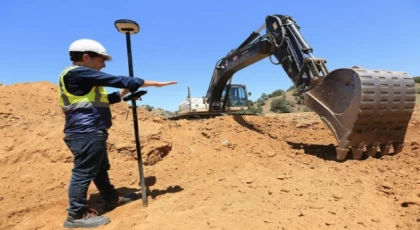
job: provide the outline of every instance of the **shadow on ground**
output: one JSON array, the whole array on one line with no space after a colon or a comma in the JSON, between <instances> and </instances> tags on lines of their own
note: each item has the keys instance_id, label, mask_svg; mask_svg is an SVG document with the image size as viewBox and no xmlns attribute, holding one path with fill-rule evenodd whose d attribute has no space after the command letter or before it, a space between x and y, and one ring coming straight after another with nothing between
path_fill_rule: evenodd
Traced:
<instances>
[{"instance_id":1,"label":"shadow on ground","mask_svg":"<svg viewBox=\"0 0 420 230\"><path fill-rule=\"evenodd\" d=\"M152 189L148 188L156 184L156 177L151 176L145 178L146 192L147 196L153 199L159 196L164 195L168 193L175 193L185 190L181 186L177 185L173 186L170 186L163 190L159 189ZM139 186L138 188L120 187L116 189L121 196L129 197L132 201L141 200L142 198L141 187ZM91 194L89 198L88 203L90 207L96 209L100 214L104 214L103 210L104 206L104 202L99 192L97 193Z\"/></svg>"},{"instance_id":2,"label":"shadow on ground","mask_svg":"<svg viewBox=\"0 0 420 230\"><path fill-rule=\"evenodd\" d=\"M311 155L315 156L324 160L331 161L341 162L343 161L338 161L336 155L336 148L333 144L327 145L309 144L305 143L287 142L293 149L303 149L305 154ZM352 154L350 150L345 160L354 160L352 156ZM366 154L364 154L362 158L359 160L363 160L367 158Z\"/></svg>"},{"instance_id":3,"label":"shadow on ground","mask_svg":"<svg viewBox=\"0 0 420 230\"><path fill-rule=\"evenodd\" d=\"M243 115L233 115L233 117L234 121L238 123L240 125L248 129L259 133L264 134L264 132L256 127L256 126L247 120L245 119Z\"/></svg>"}]
</instances>

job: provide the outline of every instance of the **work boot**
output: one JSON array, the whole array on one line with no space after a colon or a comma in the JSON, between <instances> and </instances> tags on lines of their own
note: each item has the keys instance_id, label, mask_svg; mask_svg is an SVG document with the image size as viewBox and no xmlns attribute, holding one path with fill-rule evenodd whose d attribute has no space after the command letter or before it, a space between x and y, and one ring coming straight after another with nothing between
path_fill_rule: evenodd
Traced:
<instances>
[{"instance_id":1,"label":"work boot","mask_svg":"<svg viewBox=\"0 0 420 230\"><path fill-rule=\"evenodd\" d=\"M92 228L107 224L111 221L110 220L109 218L105 216L98 216L98 212L93 209L89 208L80 214L75 215L69 214L64 224L65 229L66 228Z\"/></svg>"},{"instance_id":2,"label":"work boot","mask_svg":"<svg viewBox=\"0 0 420 230\"><path fill-rule=\"evenodd\" d=\"M131 202L137 199L135 193L131 194L130 194L127 196L121 196L117 193L111 197L105 200L104 211L104 212L108 212L111 211L117 207Z\"/></svg>"}]
</instances>

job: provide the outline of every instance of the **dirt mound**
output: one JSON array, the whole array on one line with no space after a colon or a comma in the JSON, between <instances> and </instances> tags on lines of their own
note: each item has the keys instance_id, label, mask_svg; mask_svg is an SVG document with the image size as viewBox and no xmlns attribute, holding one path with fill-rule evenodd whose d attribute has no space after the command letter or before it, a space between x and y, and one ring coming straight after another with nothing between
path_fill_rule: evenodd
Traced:
<instances>
[{"instance_id":1,"label":"dirt mound","mask_svg":"<svg viewBox=\"0 0 420 230\"><path fill-rule=\"evenodd\" d=\"M61 141L64 117L58 104L58 99L57 86L53 84L45 82L29 83L6 86L2 86L2 91L0 95L0 130L2 138L0 150L5 153L1 155L0 164L11 164L19 162L34 163L49 163L62 162L67 163L73 161L67 149ZM115 131L111 129L110 151L113 151L127 159L136 159L136 155L131 154L136 152L131 110L127 104L120 103L112 106L113 118L113 123L123 123ZM146 111L139 109L138 114L140 122L145 121L152 121L151 125L146 128L141 136L143 143L150 143L142 146L146 152L144 162L147 164L155 164L157 155L165 155L170 151L171 145L163 138L166 133L162 130L163 126L158 124L161 118L152 115Z\"/></svg>"},{"instance_id":2,"label":"dirt mound","mask_svg":"<svg viewBox=\"0 0 420 230\"><path fill-rule=\"evenodd\" d=\"M138 111L144 169L149 185L148 207L143 207L141 199L106 213L113 221L102 229L285 229L420 229L420 165L418 129L420 125L420 114L417 107L407 134L405 149L400 154L378 158L366 158L359 161L350 160L340 163L335 161L335 139L325 124L313 113L298 113L264 117L252 116L219 117L207 120L185 121L169 121L142 110ZM0 196L0 229L60 229L65 218L67 202L67 188L72 166L72 157L62 141L62 129L64 120L57 102L57 86L47 82L11 85L0 85ZM121 193L139 192L139 179L131 108L123 102L112 106L114 125L110 131L109 150L111 164L110 177ZM93 184L89 190L91 206L101 211L103 204Z\"/></svg>"}]
</instances>

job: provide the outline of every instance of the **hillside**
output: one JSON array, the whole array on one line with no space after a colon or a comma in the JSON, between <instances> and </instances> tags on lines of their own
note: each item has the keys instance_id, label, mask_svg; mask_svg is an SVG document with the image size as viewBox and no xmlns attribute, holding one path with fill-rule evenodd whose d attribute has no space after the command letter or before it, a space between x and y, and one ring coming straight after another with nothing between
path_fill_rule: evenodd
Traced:
<instances>
[{"instance_id":1,"label":"hillside","mask_svg":"<svg viewBox=\"0 0 420 230\"><path fill-rule=\"evenodd\" d=\"M420 125L420 107L416 107L406 138L406 145L401 153L376 158L366 157L360 160L335 161L334 137L325 124L313 112L277 114L270 116L225 116L207 120L172 121L139 108L140 134L145 175L148 183L148 206L144 207L141 199L104 214L111 218L111 223L97 229L340 229L409 230L420 229L420 139L418 132ZM72 167L72 156L62 141L63 116L57 103L57 86L47 82L0 85L0 206L0 229L61 229L66 214L67 200L67 189ZM112 106L113 122L108 145L111 166L110 175L112 181L121 193L134 192L140 195L139 178L131 116L127 118L128 104L120 103ZM89 203L102 214L103 203L93 183L89 190Z\"/></svg>"},{"instance_id":2,"label":"hillside","mask_svg":"<svg viewBox=\"0 0 420 230\"><path fill-rule=\"evenodd\" d=\"M165 118L170 117L175 115L175 111L171 112L163 109L154 107L155 106L145 105L141 105L137 107L140 109L146 111L156 116L165 117Z\"/></svg>"},{"instance_id":3,"label":"hillside","mask_svg":"<svg viewBox=\"0 0 420 230\"><path fill-rule=\"evenodd\" d=\"M303 101L297 95L294 87L290 87L290 88L286 90L278 89L271 93L264 93L255 101L250 101L250 107L249 111L261 113L267 115L271 115L281 113L309 112L310 111L307 107L303 105ZM273 100L281 100L275 105L281 106L280 111L276 112L272 110L272 106Z\"/></svg>"}]
</instances>

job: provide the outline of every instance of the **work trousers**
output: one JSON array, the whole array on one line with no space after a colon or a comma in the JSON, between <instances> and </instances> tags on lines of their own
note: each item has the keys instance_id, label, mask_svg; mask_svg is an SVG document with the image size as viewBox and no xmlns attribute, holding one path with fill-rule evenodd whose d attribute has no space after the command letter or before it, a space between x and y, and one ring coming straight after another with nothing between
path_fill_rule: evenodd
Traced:
<instances>
[{"instance_id":1,"label":"work trousers","mask_svg":"<svg viewBox=\"0 0 420 230\"><path fill-rule=\"evenodd\" d=\"M87 200L87 194L90 183L93 181L104 200L115 195L117 191L111 183L108 174L110 167L107 151L106 143L108 138L108 133L105 131L98 131L100 132L77 134L66 134L64 141L74 156L74 163L68 191L69 205L67 210L70 215L78 216L88 207Z\"/></svg>"}]
</instances>

